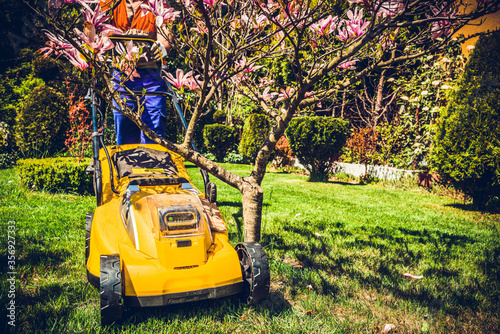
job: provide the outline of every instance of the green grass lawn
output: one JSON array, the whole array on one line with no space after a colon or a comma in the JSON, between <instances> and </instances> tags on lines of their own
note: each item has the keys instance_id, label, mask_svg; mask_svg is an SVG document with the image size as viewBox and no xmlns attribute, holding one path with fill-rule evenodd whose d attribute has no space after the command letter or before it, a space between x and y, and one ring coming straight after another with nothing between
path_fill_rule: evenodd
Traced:
<instances>
[{"instance_id":1,"label":"green grass lawn","mask_svg":"<svg viewBox=\"0 0 500 334\"><path fill-rule=\"evenodd\" d=\"M5 324L9 290L7 252L9 221L15 221L16 229L16 331L22 333L342 333L380 333L386 324L395 324L397 333L500 333L500 215L465 211L457 200L431 194L417 188L403 190L381 185L355 185L344 183L307 183L306 177L288 174L268 173L263 182L265 192L263 214L262 243L269 257L271 272L271 288L269 300L255 306L248 306L233 298L151 309L133 310L123 324L104 328L100 327L98 292L87 282L84 265L84 215L94 210L94 198L74 195L33 192L20 188L15 170L0 170L1 274L0 294L2 313L1 331L12 328ZM242 241L242 210L239 192L215 179L218 189L218 204L227 222L232 244ZM240 175L248 175L250 166L223 164ZM403 273L425 276L420 281L404 277ZM189 168L191 175L198 175L196 168ZM202 179L196 176L195 183L199 185Z\"/></svg>"}]
</instances>

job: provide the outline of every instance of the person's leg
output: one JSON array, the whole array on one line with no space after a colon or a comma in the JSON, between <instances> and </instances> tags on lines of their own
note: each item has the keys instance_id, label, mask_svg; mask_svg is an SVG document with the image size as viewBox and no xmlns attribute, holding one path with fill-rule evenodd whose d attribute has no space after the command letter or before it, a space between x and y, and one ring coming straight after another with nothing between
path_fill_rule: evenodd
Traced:
<instances>
[{"instance_id":1,"label":"person's leg","mask_svg":"<svg viewBox=\"0 0 500 334\"><path fill-rule=\"evenodd\" d=\"M117 145L134 144L141 143L141 132L137 125L127 117L118 112L113 112L114 118ZM134 108L130 104L129 107Z\"/></svg>"},{"instance_id":2,"label":"person's leg","mask_svg":"<svg viewBox=\"0 0 500 334\"><path fill-rule=\"evenodd\" d=\"M113 100L113 112L117 145L132 144L141 143L141 132L137 125L127 117L123 115L119 112L120 109L117 103ZM124 84L130 89L133 90L137 89L137 86L141 87L142 86L140 82L132 81L128 81ZM133 110L137 110L135 104L131 102L130 96L125 95L120 98L127 98L127 106ZM115 73L115 88L117 88L119 84L118 74ZM126 90L122 88L117 91L123 92Z\"/></svg>"},{"instance_id":3,"label":"person's leg","mask_svg":"<svg viewBox=\"0 0 500 334\"><path fill-rule=\"evenodd\" d=\"M142 119L150 129L151 129L161 137L165 137L166 127L166 111L167 103L166 96L160 96L150 95L145 97L144 110L142 115ZM149 72L144 75L144 87L149 92L166 92L167 88L165 83L161 78L159 72ZM154 142L141 131L141 143L152 143Z\"/></svg>"}]
</instances>

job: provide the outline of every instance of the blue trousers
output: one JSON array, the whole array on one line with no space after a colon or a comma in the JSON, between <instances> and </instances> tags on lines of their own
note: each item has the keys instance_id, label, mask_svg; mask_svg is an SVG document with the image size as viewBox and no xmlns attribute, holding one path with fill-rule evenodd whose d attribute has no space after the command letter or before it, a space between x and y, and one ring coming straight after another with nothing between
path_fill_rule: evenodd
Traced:
<instances>
[{"instance_id":1,"label":"blue trousers","mask_svg":"<svg viewBox=\"0 0 500 334\"><path fill-rule=\"evenodd\" d=\"M141 102L143 106L142 119L149 128L162 137L165 137L166 127L166 108L167 102L165 96L146 95L141 98ZM114 119L117 141L117 145L144 143L152 143L154 142L140 130L135 123L125 116L120 113L120 109L117 104L113 101L114 109ZM166 92L167 88L166 83L161 79L159 70L151 69L136 69L140 77L128 81L124 84L129 90L136 91L157 92L159 91ZM134 97L129 95L120 95L122 99L127 98L127 106L137 112L137 103ZM115 88L119 87L119 75L115 72ZM117 90L120 92L127 92L123 87Z\"/></svg>"}]
</instances>

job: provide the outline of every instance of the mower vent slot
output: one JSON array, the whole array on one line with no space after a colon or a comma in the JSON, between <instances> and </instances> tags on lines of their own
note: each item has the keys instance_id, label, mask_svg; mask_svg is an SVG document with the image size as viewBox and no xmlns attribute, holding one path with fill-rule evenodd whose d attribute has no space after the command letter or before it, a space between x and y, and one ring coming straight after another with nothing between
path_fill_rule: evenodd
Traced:
<instances>
[{"instance_id":1,"label":"mower vent slot","mask_svg":"<svg viewBox=\"0 0 500 334\"><path fill-rule=\"evenodd\" d=\"M192 244L191 240L177 240L177 246L178 248L183 247L190 247Z\"/></svg>"}]
</instances>

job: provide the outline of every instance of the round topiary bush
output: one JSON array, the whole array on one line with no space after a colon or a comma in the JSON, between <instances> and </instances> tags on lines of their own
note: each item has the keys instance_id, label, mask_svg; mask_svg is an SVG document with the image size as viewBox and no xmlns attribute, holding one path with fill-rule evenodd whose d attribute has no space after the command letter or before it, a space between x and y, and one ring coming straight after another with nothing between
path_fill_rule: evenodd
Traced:
<instances>
[{"instance_id":1,"label":"round topiary bush","mask_svg":"<svg viewBox=\"0 0 500 334\"><path fill-rule=\"evenodd\" d=\"M34 58L31 64L34 75L42 79L46 82L56 79L59 76L60 72L57 61L50 57L39 56Z\"/></svg>"},{"instance_id":2,"label":"round topiary bush","mask_svg":"<svg viewBox=\"0 0 500 334\"><path fill-rule=\"evenodd\" d=\"M218 162L222 162L227 153L236 145L237 137L236 130L232 127L220 124L210 124L205 126L203 132L205 146L209 152L213 154Z\"/></svg>"},{"instance_id":3,"label":"round topiary bush","mask_svg":"<svg viewBox=\"0 0 500 334\"><path fill-rule=\"evenodd\" d=\"M456 188L471 196L475 207L482 208L492 199L500 195L500 30L488 36L483 36L477 41L476 46L465 68L464 73L451 97L449 105L442 113L438 123L431 159L433 165L444 180L450 181Z\"/></svg>"},{"instance_id":4,"label":"round topiary bush","mask_svg":"<svg viewBox=\"0 0 500 334\"><path fill-rule=\"evenodd\" d=\"M241 140L239 146L239 152L245 157L249 159L253 162L255 161L258 152L262 145L264 141L267 137L270 129L270 124L268 116L262 114L258 114L254 113L249 116L246 121L244 125Z\"/></svg>"},{"instance_id":5,"label":"round topiary bush","mask_svg":"<svg viewBox=\"0 0 500 334\"><path fill-rule=\"evenodd\" d=\"M68 106L65 98L63 94L48 86L43 85L34 88L32 92L24 100L16 118L15 133L16 144L25 155L30 156L36 155L41 153L46 154L51 154L63 149L68 125Z\"/></svg>"},{"instance_id":6,"label":"round topiary bush","mask_svg":"<svg viewBox=\"0 0 500 334\"><path fill-rule=\"evenodd\" d=\"M322 182L328 180L328 169L331 165L333 161L339 157L343 146L345 145L348 133L348 122L339 118L325 117L299 117L291 120L286 131L286 135L289 141L292 150L302 164L307 168L310 173L309 181L318 181Z\"/></svg>"}]
</instances>

